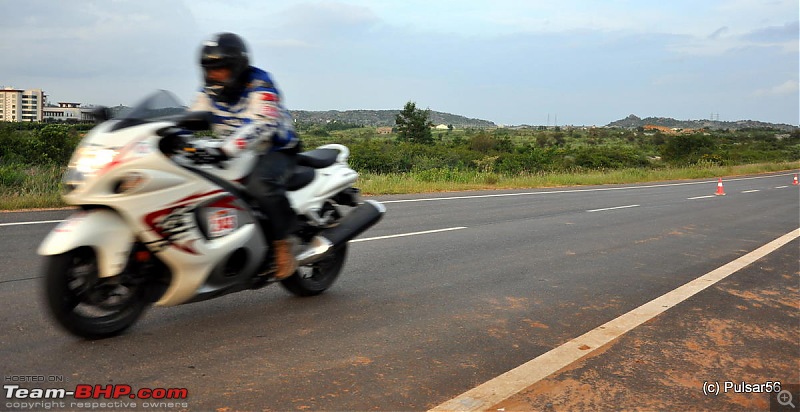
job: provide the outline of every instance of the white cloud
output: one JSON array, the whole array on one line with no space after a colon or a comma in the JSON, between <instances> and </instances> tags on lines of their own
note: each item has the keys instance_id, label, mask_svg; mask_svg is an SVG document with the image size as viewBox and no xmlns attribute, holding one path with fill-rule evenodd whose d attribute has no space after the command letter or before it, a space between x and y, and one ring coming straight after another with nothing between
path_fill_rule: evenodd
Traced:
<instances>
[{"instance_id":1,"label":"white cloud","mask_svg":"<svg viewBox=\"0 0 800 412\"><path fill-rule=\"evenodd\" d=\"M789 80L781 84L770 88L761 89L757 90L754 94L759 97L778 96L782 96L793 95L797 96L800 89L800 83L796 80Z\"/></svg>"},{"instance_id":2,"label":"white cloud","mask_svg":"<svg viewBox=\"0 0 800 412\"><path fill-rule=\"evenodd\" d=\"M54 98L102 104L130 104L153 88L166 88L187 100L200 84L196 56L200 42L214 32L231 31L242 35L251 47L254 63L273 73L291 109L395 109L412 99L423 107L511 124L544 122L549 114L558 113L560 123L605 124L629 113L697 119L713 111L748 118L797 124L798 0L670 0L566 0L559 2L523 0L314 0L296 1L274 0L124 0L118 1L82 0L80 8L69 2L0 0L0 56L0 85L43 89Z\"/></svg>"},{"instance_id":3,"label":"white cloud","mask_svg":"<svg viewBox=\"0 0 800 412\"><path fill-rule=\"evenodd\" d=\"M305 49L318 47L307 41L290 38L284 38L282 39L272 39L256 40L252 42L252 46L255 48L263 47L269 49Z\"/></svg>"}]
</instances>

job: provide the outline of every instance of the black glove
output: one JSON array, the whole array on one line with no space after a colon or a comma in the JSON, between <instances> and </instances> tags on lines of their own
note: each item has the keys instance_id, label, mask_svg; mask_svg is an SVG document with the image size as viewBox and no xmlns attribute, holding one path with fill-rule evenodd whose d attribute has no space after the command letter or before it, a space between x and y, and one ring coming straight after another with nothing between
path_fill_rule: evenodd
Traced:
<instances>
[{"instance_id":1,"label":"black glove","mask_svg":"<svg viewBox=\"0 0 800 412\"><path fill-rule=\"evenodd\" d=\"M192 139L192 132L188 130L176 127L170 127L159 130L158 134L163 137L159 142L159 146L162 152L168 155L170 155L183 152L186 147L189 146Z\"/></svg>"}]
</instances>

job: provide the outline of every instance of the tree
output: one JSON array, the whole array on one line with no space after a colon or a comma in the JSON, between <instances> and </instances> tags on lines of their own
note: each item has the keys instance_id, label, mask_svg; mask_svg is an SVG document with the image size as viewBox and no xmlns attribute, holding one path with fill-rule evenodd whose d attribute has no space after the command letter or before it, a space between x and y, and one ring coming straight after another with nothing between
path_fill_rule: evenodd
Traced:
<instances>
[{"instance_id":1,"label":"tree","mask_svg":"<svg viewBox=\"0 0 800 412\"><path fill-rule=\"evenodd\" d=\"M397 133L399 134L398 139L417 143L430 144L435 143L431 131L433 124L429 119L430 114L430 110L422 110L417 108L414 102L410 101L406 103L404 109L395 117Z\"/></svg>"}]
</instances>

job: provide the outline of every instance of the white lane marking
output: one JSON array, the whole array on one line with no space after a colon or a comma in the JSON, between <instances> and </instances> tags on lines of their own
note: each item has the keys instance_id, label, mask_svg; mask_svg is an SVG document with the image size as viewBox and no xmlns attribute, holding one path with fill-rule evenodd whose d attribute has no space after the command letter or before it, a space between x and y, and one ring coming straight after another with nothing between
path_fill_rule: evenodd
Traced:
<instances>
[{"instance_id":1,"label":"white lane marking","mask_svg":"<svg viewBox=\"0 0 800 412\"><path fill-rule=\"evenodd\" d=\"M471 199L499 197L528 196L535 195L556 194L607 191L667 187L717 183L717 181L702 181L700 182L690 182L666 184L604 188L580 189L563 190L497 194L444 197L395 200L385 200L380 202L385 204L390 203L402 203ZM784 174L744 178L734 178L726 179L726 181L730 181L751 180L794 175L790 173ZM5 226L23 225L61 222L61 220L56 221L40 221L9 223L0 223L0 227ZM789 186L780 186L779 188L784 188ZM705 197L698 197L693 199L699 199Z\"/></svg>"},{"instance_id":2,"label":"white lane marking","mask_svg":"<svg viewBox=\"0 0 800 412\"><path fill-rule=\"evenodd\" d=\"M441 229L415 232L401 234L382 236L376 237L366 238L351 240L350 243L359 242L387 239L401 237L405 237L426 234L436 233L456 230L465 229L468 227L454 227L450 228Z\"/></svg>"},{"instance_id":3,"label":"white lane marking","mask_svg":"<svg viewBox=\"0 0 800 412\"><path fill-rule=\"evenodd\" d=\"M639 207L641 206L637 204L638 205L630 205L614 207L596 209L588 210L586 211L590 213L594 212L605 211L630 208Z\"/></svg>"},{"instance_id":4,"label":"white lane marking","mask_svg":"<svg viewBox=\"0 0 800 412\"><path fill-rule=\"evenodd\" d=\"M629 312L594 329L526 363L435 407L430 411L471 411L486 410L574 362L584 357L636 327L743 268L755 262L800 236L800 228L788 233L749 253L636 308Z\"/></svg>"},{"instance_id":5,"label":"white lane marking","mask_svg":"<svg viewBox=\"0 0 800 412\"><path fill-rule=\"evenodd\" d=\"M54 223L58 223L66 221L64 220L49 220L47 221L40 221L20 222L4 223L0 223L0 227L7 226L28 225L41 224Z\"/></svg>"},{"instance_id":6,"label":"white lane marking","mask_svg":"<svg viewBox=\"0 0 800 412\"><path fill-rule=\"evenodd\" d=\"M775 189L781 189L789 187L790 186L777 186L779 187L775 187Z\"/></svg>"},{"instance_id":7,"label":"white lane marking","mask_svg":"<svg viewBox=\"0 0 800 412\"><path fill-rule=\"evenodd\" d=\"M761 190L746 190L748 191L743 191L741 192L742 194L749 193L759 192Z\"/></svg>"},{"instance_id":8,"label":"white lane marking","mask_svg":"<svg viewBox=\"0 0 800 412\"><path fill-rule=\"evenodd\" d=\"M701 199L710 198L714 198L717 196L711 195L707 195L705 196L699 196L695 197L687 198L687 200L692 200Z\"/></svg>"},{"instance_id":9,"label":"white lane marking","mask_svg":"<svg viewBox=\"0 0 800 412\"><path fill-rule=\"evenodd\" d=\"M577 189L529 192L480 195L472 195L445 197L389 200L381 201L381 203L404 203L471 199L502 197L527 196L553 194L576 193L638 189L668 187L705 184L718 184L717 180L711 181L690 182L648 185L605 188ZM735 181L761 179L784 176L789 176L793 174L779 174L775 175L744 178L733 178L725 179L726 182Z\"/></svg>"},{"instance_id":10,"label":"white lane marking","mask_svg":"<svg viewBox=\"0 0 800 412\"><path fill-rule=\"evenodd\" d=\"M450 231L464 229L468 227L453 227L442 229L432 230L416 232L400 234L366 238L352 240L349 242L360 242L393 238L419 235ZM27 222L0 223L0 227L5 226L24 225L28 225L50 223L58 223L66 221L64 220L51 220L47 221Z\"/></svg>"}]
</instances>

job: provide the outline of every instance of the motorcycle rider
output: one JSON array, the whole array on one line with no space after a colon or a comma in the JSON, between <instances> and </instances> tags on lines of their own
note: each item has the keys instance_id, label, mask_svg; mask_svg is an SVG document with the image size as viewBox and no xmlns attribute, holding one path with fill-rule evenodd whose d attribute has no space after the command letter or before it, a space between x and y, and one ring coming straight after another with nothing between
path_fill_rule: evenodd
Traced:
<instances>
[{"instance_id":1,"label":"motorcycle rider","mask_svg":"<svg viewBox=\"0 0 800 412\"><path fill-rule=\"evenodd\" d=\"M191 107L191 111L210 111L213 115L212 129L215 137L223 140L218 147L203 149L219 160L237 156L248 149L258 153L258 160L246 185L248 190L258 199L259 206L268 218L270 239L274 250L276 270L273 275L277 279L283 279L295 273L297 264L288 239L296 216L286 195L286 183L296 165L296 155L300 151L301 143L293 127L291 115L282 104L281 95L268 72L250 65L247 47L238 35L231 33L217 33L204 43L200 52L200 64L203 72L204 84Z\"/></svg>"}]
</instances>

